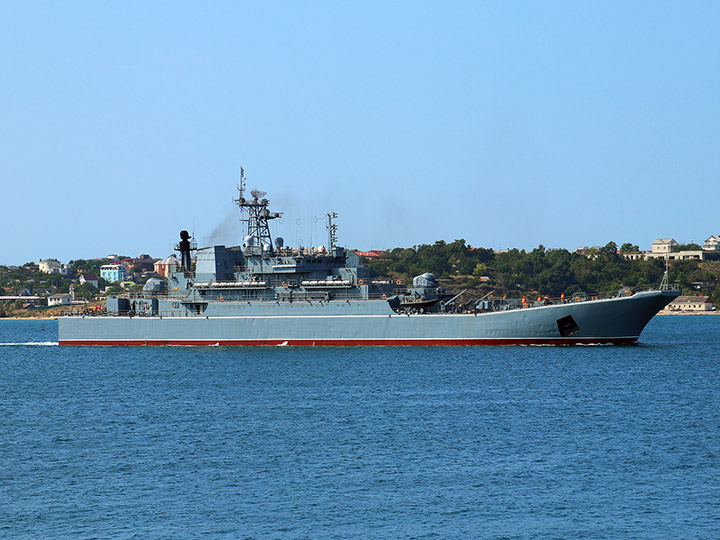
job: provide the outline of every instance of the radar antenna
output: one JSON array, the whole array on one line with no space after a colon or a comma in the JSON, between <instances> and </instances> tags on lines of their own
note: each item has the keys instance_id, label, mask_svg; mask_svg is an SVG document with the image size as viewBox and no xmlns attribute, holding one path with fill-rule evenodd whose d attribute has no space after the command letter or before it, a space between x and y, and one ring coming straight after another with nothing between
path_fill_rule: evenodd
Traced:
<instances>
[{"instance_id":1,"label":"radar antenna","mask_svg":"<svg viewBox=\"0 0 720 540\"><path fill-rule=\"evenodd\" d=\"M237 188L239 192L239 199L237 200L244 200L244 192L246 188L246 186L244 169L241 165L240 170L240 182L238 187Z\"/></svg>"},{"instance_id":2,"label":"radar antenna","mask_svg":"<svg viewBox=\"0 0 720 540\"><path fill-rule=\"evenodd\" d=\"M338 214L332 211L326 215L328 223L326 227L328 231L328 248L330 252L336 247L337 241L337 231L338 227L337 224L333 223L333 219L338 218Z\"/></svg>"},{"instance_id":3,"label":"radar antenna","mask_svg":"<svg viewBox=\"0 0 720 540\"><path fill-rule=\"evenodd\" d=\"M247 218L240 220L247 223L247 240L245 244L245 249L246 253L251 254L262 255L263 253L272 254L274 249L269 227L269 221L281 217L283 213L271 212L268 209L269 201L265 197L266 193L257 189L253 189L250 194L252 198L251 200L245 199L246 180L243 168L241 166L241 175L240 186L237 188L239 192L239 197L233 200L241 210L247 211Z\"/></svg>"}]
</instances>

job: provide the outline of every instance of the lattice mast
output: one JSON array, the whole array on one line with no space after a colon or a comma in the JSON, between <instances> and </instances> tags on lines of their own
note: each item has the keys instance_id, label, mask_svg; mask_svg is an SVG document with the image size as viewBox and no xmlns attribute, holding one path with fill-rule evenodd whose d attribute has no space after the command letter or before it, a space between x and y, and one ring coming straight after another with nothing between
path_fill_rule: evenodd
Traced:
<instances>
[{"instance_id":1,"label":"lattice mast","mask_svg":"<svg viewBox=\"0 0 720 540\"><path fill-rule=\"evenodd\" d=\"M247 234L245 244L246 249L250 249L254 251L263 251L272 253L274 249L269 227L269 221L281 217L282 213L268 211L269 200L265 198L266 192L255 189L251 191L250 196L253 198L249 200L245 198L246 180L243 167L241 167L240 185L237 188L239 193L239 197L233 201L243 210L247 212L247 217L240 220L247 223Z\"/></svg>"},{"instance_id":2,"label":"lattice mast","mask_svg":"<svg viewBox=\"0 0 720 540\"><path fill-rule=\"evenodd\" d=\"M330 252L336 247L337 243L337 232L338 226L332 221L338 217L338 215L336 212L331 212L324 216L328 219L328 223L326 227L328 231L328 248Z\"/></svg>"}]
</instances>

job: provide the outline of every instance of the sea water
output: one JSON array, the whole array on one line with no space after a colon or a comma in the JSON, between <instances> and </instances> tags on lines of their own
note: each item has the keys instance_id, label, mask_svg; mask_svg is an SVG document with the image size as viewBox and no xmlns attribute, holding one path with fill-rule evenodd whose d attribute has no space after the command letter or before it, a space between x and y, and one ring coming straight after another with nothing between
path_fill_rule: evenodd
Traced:
<instances>
[{"instance_id":1,"label":"sea water","mask_svg":"<svg viewBox=\"0 0 720 540\"><path fill-rule=\"evenodd\" d=\"M55 538L386 539L477 538L487 539L602 538L720 538L720 316L655 317L635 346L539 347L294 348L184 347L58 347L55 321L0 321L0 537L16 539Z\"/></svg>"}]
</instances>

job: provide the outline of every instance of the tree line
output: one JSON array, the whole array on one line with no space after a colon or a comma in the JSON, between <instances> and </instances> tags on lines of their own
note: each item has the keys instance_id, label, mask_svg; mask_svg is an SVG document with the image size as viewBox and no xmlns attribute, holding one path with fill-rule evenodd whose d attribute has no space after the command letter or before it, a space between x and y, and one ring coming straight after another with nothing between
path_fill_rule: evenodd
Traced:
<instances>
[{"instance_id":1,"label":"tree line","mask_svg":"<svg viewBox=\"0 0 720 540\"><path fill-rule=\"evenodd\" d=\"M615 292L620 288L656 284L662 280L665 269L664 260L627 260L621 253L636 251L637 246L627 243L622 245L620 250L614 241L602 247L592 248L583 253L569 251L565 249L548 249L541 245L530 251L515 249L497 252L491 249L470 247L463 238L450 243L440 240L433 244L391 249L379 259L368 259L364 261L377 277L400 278L407 281L424 272L430 272L458 287L469 287L482 291L491 290L514 297L530 294L557 296L562 294ZM715 291L720 275L720 263L704 263L696 260L670 261L669 280L680 284L685 294L709 293L715 302L720 302L720 291Z\"/></svg>"}]
</instances>

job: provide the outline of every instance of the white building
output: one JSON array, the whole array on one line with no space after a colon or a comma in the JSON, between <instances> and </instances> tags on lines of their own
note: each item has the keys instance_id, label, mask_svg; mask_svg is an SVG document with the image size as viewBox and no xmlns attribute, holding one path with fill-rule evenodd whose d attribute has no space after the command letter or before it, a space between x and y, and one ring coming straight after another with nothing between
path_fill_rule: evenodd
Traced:
<instances>
[{"instance_id":1,"label":"white building","mask_svg":"<svg viewBox=\"0 0 720 540\"><path fill-rule=\"evenodd\" d=\"M67 265L61 263L55 259L47 259L39 261L38 266L39 271L48 274L59 273L63 275L68 275L68 269Z\"/></svg>"},{"instance_id":2,"label":"white building","mask_svg":"<svg viewBox=\"0 0 720 540\"><path fill-rule=\"evenodd\" d=\"M652 242L652 253L664 254L671 253L673 248L679 245L674 239L670 238L660 238Z\"/></svg>"},{"instance_id":3,"label":"white building","mask_svg":"<svg viewBox=\"0 0 720 540\"><path fill-rule=\"evenodd\" d=\"M655 259L667 259L671 261L678 260L707 260L707 250L694 250L672 251L680 244L672 238L660 238L652 242L652 251L642 251L634 253L625 253L621 255L626 259L633 260L644 259L642 260Z\"/></svg>"},{"instance_id":4,"label":"white building","mask_svg":"<svg viewBox=\"0 0 720 540\"><path fill-rule=\"evenodd\" d=\"M70 294L62 293L64 294L55 294L48 297L48 306L56 306L71 305L71 299Z\"/></svg>"},{"instance_id":5,"label":"white building","mask_svg":"<svg viewBox=\"0 0 720 540\"><path fill-rule=\"evenodd\" d=\"M0 296L0 303L10 303L18 301L32 305L37 305L40 299L40 296L30 295L14 295L10 296L8 295Z\"/></svg>"},{"instance_id":6,"label":"white building","mask_svg":"<svg viewBox=\"0 0 720 540\"><path fill-rule=\"evenodd\" d=\"M97 275L90 273L84 273L79 276L79 281L81 284L88 283L92 285L96 288L98 288L99 284Z\"/></svg>"},{"instance_id":7,"label":"white building","mask_svg":"<svg viewBox=\"0 0 720 540\"><path fill-rule=\"evenodd\" d=\"M679 296L663 309L666 312L679 312L694 313L712 311L714 308L712 302L708 296Z\"/></svg>"},{"instance_id":8,"label":"white building","mask_svg":"<svg viewBox=\"0 0 720 540\"><path fill-rule=\"evenodd\" d=\"M720 236L711 235L708 239L706 239L703 245L702 249L708 251L720 251Z\"/></svg>"},{"instance_id":9,"label":"white building","mask_svg":"<svg viewBox=\"0 0 720 540\"><path fill-rule=\"evenodd\" d=\"M626 253L621 255L626 259L633 260L644 259L642 260L655 259L664 259L667 257L668 261L683 260L707 260L706 256L707 252L703 250L698 250L694 251L686 251L672 252L668 254L662 253L655 253L647 251L643 251L638 253Z\"/></svg>"}]
</instances>

